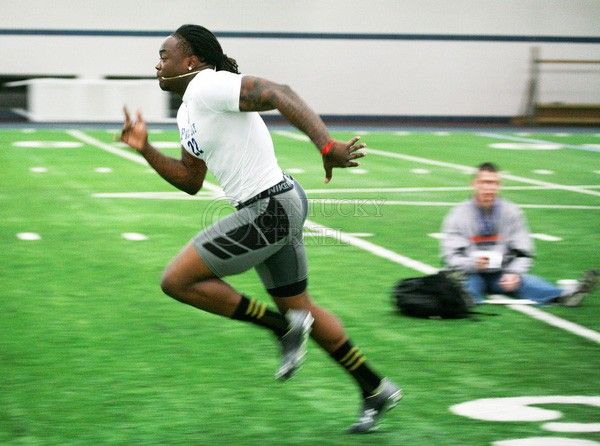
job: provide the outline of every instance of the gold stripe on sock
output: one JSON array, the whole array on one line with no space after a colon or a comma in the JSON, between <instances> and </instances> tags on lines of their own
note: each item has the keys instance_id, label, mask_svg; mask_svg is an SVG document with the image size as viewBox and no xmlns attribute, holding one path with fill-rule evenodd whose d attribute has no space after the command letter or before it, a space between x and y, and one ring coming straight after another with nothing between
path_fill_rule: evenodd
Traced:
<instances>
[{"instance_id":1,"label":"gold stripe on sock","mask_svg":"<svg viewBox=\"0 0 600 446\"><path fill-rule=\"evenodd\" d=\"M256 317L260 310L260 307L261 303L257 301L256 301L251 314L252 317Z\"/></svg>"},{"instance_id":2,"label":"gold stripe on sock","mask_svg":"<svg viewBox=\"0 0 600 446\"><path fill-rule=\"evenodd\" d=\"M356 347L352 347L348 353L338 361L341 363L344 363L347 359L357 351L357 349Z\"/></svg>"},{"instance_id":3,"label":"gold stripe on sock","mask_svg":"<svg viewBox=\"0 0 600 446\"><path fill-rule=\"evenodd\" d=\"M356 347L352 347L349 352L344 355L344 356L339 362L343 364L351 356L355 354L358 350Z\"/></svg>"},{"instance_id":4,"label":"gold stripe on sock","mask_svg":"<svg viewBox=\"0 0 600 446\"><path fill-rule=\"evenodd\" d=\"M353 371L356 369L365 362L366 358L363 356L361 356L356 362L353 366L348 368L349 371Z\"/></svg>"},{"instance_id":5,"label":"gold stripe on sock","mask_svg":"<svg viewBox=\"0 0 600 446\"><path fill-rule=\"evenodd\" d=\"M260 303L259 305L257 319L261 319L264 315L267 309L267 305L264 303Z\"/></svg>"},{"instance_id":6,"label":"gold stripe on sock","mask_svg":"<svg viewBox=\"0 0 600 446\"><path fill-rule=\"evenodd\" d=\"M360 358L362 354L361 353L357 348L356 350L352 355L352 356L342 363L345 367L350 367L356 361Z\"/></svg>"},{"instance_id":7,"label":"gold stripe on sock","mask_svg":"<svg viewBox=\"0 0 600 446\"><path fill-rule=\"evenodd\" d=\"M353 366L363 357L362 353L359 351L357 351L355 355L349 360L344 364L346 368L349 368Z\"/></svg>"},{"instance_id":8,"label":"gold stripe on sock","mask_svg":"<svg viewBox=\"0 0 600 446\"><path fill-rule=\"evenodd\" d=\"M248 307L245 314L253 316L254 307L256 303L256 301L255 299L251 299Z\"/></svg>"}]
</instances>

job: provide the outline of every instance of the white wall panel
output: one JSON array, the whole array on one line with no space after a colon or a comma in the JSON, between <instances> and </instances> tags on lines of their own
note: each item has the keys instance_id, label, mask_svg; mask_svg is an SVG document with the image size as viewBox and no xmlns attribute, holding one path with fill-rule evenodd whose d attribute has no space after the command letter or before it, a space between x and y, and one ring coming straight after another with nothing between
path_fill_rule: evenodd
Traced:
<instances>
[{"instance_id":1,"label":"white wall panel","mask_svg":"<svg viewBox=\"0 0 600 446\"><path fill-rule=\"evenodd\" d=\"M542 57L600 59L600 43L545 43L481 41L312 39L236 38L220 38L226 52L237 59L243 72L262 76L292 85L320 114L370 115L514 116L523 112L529 72L529 52L532 45L541 47ZM107 1L100 2L21 0L1 0L0 29L53 29L147 31L169 31L186 22L203 24L215 31L426 34L571 36L600 37L600 0L527 0L383 1L233 1ZM0 35L0 75L30 76L49 75L72 75L91 78L106 76L153 76L162 37ZM600 66L543 66L540 98L547 101L600 102Z\"/></svg>"}]
</instances>

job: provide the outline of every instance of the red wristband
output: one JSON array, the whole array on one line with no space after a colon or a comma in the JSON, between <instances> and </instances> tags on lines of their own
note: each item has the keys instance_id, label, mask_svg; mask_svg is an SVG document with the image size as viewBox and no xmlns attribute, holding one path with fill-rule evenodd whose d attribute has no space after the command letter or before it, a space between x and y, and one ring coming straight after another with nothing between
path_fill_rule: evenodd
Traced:
<instances>
[{"instance_id":1,"label":"red wristband","mask_svg":"<svg viewBox=\"0 0 600 446\"><path fill-rule=\"evenodd\" d=\"M328 154L329 152L332 148L334 146L335 142L334 140L329 140L321 149L320 151L323 156Z\"/></svg>"}]
</instances>

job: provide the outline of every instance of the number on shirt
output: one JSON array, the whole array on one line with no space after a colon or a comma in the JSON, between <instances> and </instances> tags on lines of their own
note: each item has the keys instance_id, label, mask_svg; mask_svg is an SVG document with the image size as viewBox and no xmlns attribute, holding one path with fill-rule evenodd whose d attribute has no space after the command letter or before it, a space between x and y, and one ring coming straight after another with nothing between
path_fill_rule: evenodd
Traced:
<instances>
[{"instance_id":1,"label":"number on shirt","mask_svg":"<svg viewBox=\"0 0 600 446\"><path fill-rule=\"evenodd\" d=\"M193 138L187 141L187 145L191 151L194 155L198 156L203 153L203 150L199 149L197 141Z\"/></svg>"}]
</instances>

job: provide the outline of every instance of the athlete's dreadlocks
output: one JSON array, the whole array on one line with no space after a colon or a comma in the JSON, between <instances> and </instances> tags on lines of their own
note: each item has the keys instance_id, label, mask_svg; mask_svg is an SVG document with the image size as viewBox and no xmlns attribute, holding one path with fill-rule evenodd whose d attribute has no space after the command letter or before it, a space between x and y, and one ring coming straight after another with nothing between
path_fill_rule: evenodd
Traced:
<instances>
[{"instance_id":1,"label":"athlete's dreadlocks","mask_svg":"<svg viewBox=\"0 0 600 446\"><path fill-rule=\"evenodd\" d=\"M234 73L239 73L237 62L233 59L224 54L221 46L212 32L202 26L187 24L178 28L173 34L180 42L186 53L196 55L204 62L215 66L217 71L225 70Z\"/></svg>"}]
</instances>

